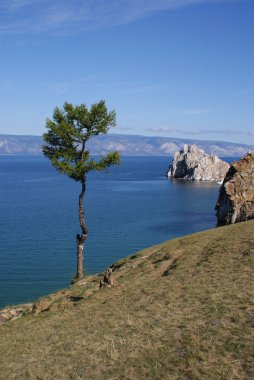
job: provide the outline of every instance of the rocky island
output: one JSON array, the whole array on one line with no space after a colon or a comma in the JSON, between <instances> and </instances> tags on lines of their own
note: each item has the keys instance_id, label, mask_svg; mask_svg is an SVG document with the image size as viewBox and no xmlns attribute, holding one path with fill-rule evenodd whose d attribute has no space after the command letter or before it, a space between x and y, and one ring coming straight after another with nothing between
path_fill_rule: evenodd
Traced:
<instances>
[{"instance_id":1,"label":"rocky island","mask_svg":"<svg viewBox=\"0 0 254 380\"><path fill-rule=\"evenodd\" d=\"M183 149L175 153L174 158L169 168L167 175L169 178L173 178L189 180L204 181L212 181L219 182L223 180L230 166L228 163L220 159L215 155L206 154L203 150L199 149L196 145L192 145L186 144Z\"/></svg>"},{"instance_id":2,"label":"rocky island","mask_svg":"<svg viewBox=\"0 0 254 380\"><path fill-rule=\"evenodd\" d=\"M221 187L218 201L216 205L218 224L229 224L243 221L254 218L254 154L249 153L239 161L234 162L232 163Z\"/></svg>"}]
</instances>

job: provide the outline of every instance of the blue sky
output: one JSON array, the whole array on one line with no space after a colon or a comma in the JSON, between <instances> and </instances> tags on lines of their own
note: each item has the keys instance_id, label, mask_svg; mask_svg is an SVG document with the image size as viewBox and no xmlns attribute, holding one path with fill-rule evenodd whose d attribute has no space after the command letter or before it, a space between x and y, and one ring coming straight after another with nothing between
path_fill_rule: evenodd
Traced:
<instances>
[{"instance_id":1,"label":"blue sky","mask_svg":"<svg viewBox=\"0 0 254 380\"><path fill-rule=\"evenodd\" d=\"M1 60L0 83L0 133L41 135L45 129L45 118L51 116L55 106L62 106L65 101L76 104L85 103L89 106L103 98L109 109L116 109L118 127L113 131L119 133L136 134L229 141L254 144L254 0L152 0L12 0L0 0L0 42Z\"/></svg>"}]
</instances>

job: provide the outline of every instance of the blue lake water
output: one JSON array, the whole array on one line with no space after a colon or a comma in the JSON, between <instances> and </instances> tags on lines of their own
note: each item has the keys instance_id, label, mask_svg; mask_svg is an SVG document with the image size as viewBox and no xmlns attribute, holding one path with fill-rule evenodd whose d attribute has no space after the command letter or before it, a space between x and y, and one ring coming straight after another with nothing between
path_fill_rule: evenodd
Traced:
<instances>
[{"instance_id":1,"label":"blue lake water","mask_svg":"<svg viewBox=\"0 0 254 380\"><path fill-rule=\"evenodd\" d=\"M43 156L0 156L0 308L5 305L30 301L60 288L68 286L75 272L76 266L76 234L80 232L78 221L78 197L81 186L65 176L58 173ZM89 234L84 250L86 272L93 273L102 271L110 264L138 250L180 236L214 227L216 223L214 207L218 196L219 186L215 184L169 180L164 176L171 161L171 157L123 157L121 165L110 169L107 173L93 173L88 176L85 204L85 211Z\"/></svg>"}]
</instances>

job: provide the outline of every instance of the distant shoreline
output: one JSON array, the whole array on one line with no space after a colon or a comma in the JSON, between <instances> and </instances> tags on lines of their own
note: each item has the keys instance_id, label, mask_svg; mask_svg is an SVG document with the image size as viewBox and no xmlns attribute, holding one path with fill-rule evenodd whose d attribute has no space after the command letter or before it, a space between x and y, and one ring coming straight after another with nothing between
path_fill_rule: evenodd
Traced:
<instances>
[{"instance_id":1,"label":"distant shoreline","mask_svg":"<svg viewBox=\"0 0 254 380\"><path fill-rule=\"evenodd\" d=\"M241 157L248 153L254 151L254 145L240 144L228 142L191 139L183 139L167 137L133 135L115 134L109 134L107 135L94 138L88 146L92 155L96 155L105 154L112 150L120 151L121 155L126 156L173 156L175 152L181 150L185 144L194 144L207 153L216 155L220 157ZM43 142L42 136L21 136L0 134L0 155L40 155Z\"/></svg>"}]
</instances>

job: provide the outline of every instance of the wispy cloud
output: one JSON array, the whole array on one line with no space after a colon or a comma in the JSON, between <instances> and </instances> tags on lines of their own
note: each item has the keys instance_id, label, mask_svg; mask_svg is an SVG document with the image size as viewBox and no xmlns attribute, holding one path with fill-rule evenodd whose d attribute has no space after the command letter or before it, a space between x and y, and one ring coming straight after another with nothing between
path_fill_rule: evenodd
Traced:
<instances>
[{"instance_id":1,"label":"wispy cloud","mask_svg":"<svg viewBox=\"0 0 254 380\"><path fill-rule=\"evenodd\" d=\"M126 131L135 130L133 128L129 127L121 126L117 125L116 127L118 131Z\"/></svg>"},{"instance_id":2,"label":"wispy cloud","mask_svg":"<svg viewBox=\"0 0 254 380\"><path fill-rule=\"evenodd\" d=\"M218 130L214 129L215 130L207 129L208 130L204 129L205 130L199 129L195 130L195 129L193 130L187 130L183 131L183 133L191 135L195 135L214 134L231 135L231 136L236 135L241 135L243 132L241 130L227 129L223 130L223 129Z\"/></svg>"},{"instance_id":3,"label":"wispy cloud","mask_svg":"<svg viewBox=\"0 0 254 380\"><path fill-rule=\"evenodd\" d=\"M160 127L156 128L146 128L146 131L150 132L161 133L168 133L168 134L176 132L182 132L182 130L181 129L166 127Z\"/></svg>"},{"instance_id":4,"label":"wispy cloud","mask_svg":"<svg viewBox=\"0 0 254 380\"><path fill-rule=\"evenodd\" d=\"M75 33L86 30L107 28L113 26L131 23L157 12L169 10L206 2L213 3L223 2L223 0L119 0L85 0L56 0L53 2L50 0L2 0L0 3L0 34L19 33L33 33L54 32L67 34L71 33Z\"/></svg>"},{"instance_id":5,"label":"wispy cloud","mask_svg":"<svg viewBox=\"0 0 254 380\"><path fill-rule=\"evenodd\" d=\"M18 88L20 89L29 87L60 95L65 95L70 93L76 90L87 90L91 88L100 88L105 89L119 93L123 92L127 94L154 92L163 90L166 86L162 84L151 84L147 85L143 83L139 82L129 81L104 81L97 77L92 75L86 77L80 78L79 81L40 82L41 81L29 83L22 82L16 83L12 81L8 81L0 82L0 91L13 91Z\"/></svg>"},{"instance_id":6,"label":"wispy cloud","mask_svg":"<svg viewBox=\"0 0 254 380\"><path fill-rule=\"evenodd\" d=\"M0 82L0 92L15 91L19 86L20 88L20 83L16 83L12 81L6 81L4 82Z\"/></svg>"},{"instance_id":7,"label":"wispy cloud","mask_svg":"<svg viewBox=\"0 0 254 380\"><path fill-rule=\"evenodd\" d=\"M221 130L213 129L185 129L177 128L163 127L160 127L156 128L147 128L146 131L158 133L167 133L165 134L179 133L183 135L203 135L212 134L219 135L217 134L228 135L232 135L230 136L236 135L240 135L244 133L240 130L230 129L219 129ZM252 132L247 133L252 135Z\"/></svg>"},{"instance_id":8,"label":"wispy cloud","mask_svg":"<svg viewBox=\"0 0 254 380\"><path fill-rule=\"evenodd\" d=\"M41 3L45 2L45 0L8 0L4 0L0 2L0 9L7 10L15 10L37 4L40 2Z\"/></svg>"},{"instance_id":9,"label":"wispy cloud","mask_svg":"<svg viewBox=\"0 0 254 380\"><path fill-rule=\"evenodd\" d=\"M199 115L206 114L210 112L208 109L185 109L177 111L176 110L177 113L185 115Z\"/></svg>"}]
</instances>

